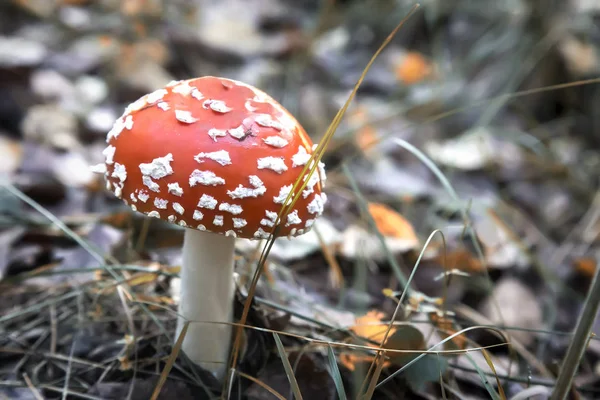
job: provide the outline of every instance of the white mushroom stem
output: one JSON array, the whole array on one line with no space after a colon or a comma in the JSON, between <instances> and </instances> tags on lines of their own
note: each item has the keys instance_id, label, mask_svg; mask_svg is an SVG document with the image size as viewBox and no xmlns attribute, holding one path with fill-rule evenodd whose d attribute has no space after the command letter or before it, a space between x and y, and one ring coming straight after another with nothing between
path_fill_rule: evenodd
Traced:
<instances>
[{"instance_id":1,"label":"white mushroom stem","mask_svg":"<svg viewBox=\"0 0 600 400\"><path fill-rule=\"evenodd\" d=\"M185 321L191 321L181 348L191 360L205 369L211 371L218 379L222 378L227 365L230 347L232 327L226 324L215 324L209 322L232 322L234 287L233 273L234 265L234 251L235 239L224 235L189 229L185 229L181 275L179 313L176 339L183 328Z\"/></svg>"}]
</instances>

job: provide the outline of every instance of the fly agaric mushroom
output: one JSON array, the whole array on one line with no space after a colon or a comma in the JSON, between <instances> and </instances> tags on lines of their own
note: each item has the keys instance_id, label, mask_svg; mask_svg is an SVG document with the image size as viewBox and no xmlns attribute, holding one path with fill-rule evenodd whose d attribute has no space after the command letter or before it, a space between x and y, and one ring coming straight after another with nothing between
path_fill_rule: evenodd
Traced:
<instances>
[{"instance_id":1,"label":"fly agaric mushroom","mask_svg":"<svg viewBox=\"0 0 600 400\"><path fill-rule=\"evenodd\" d=\"M185 227L181 276L181 291L177 335L181 332L185 321L231 322L234 291L234 238L269 239L285 201L314 150L312 141L294 117L269 95L251 86L234 80L208 76L189 80L172 82L164 88L144 96L127 107L107 136L108 147L104 150L105 163L93 168L105 175L108 190L112 191L135 211ZM227 324L191 323L181 348L191 360L221 378L229 353L231 326ZM327 199L322 190L325 179L324 165L319 162L318 169L309 178L310 170L302 178L307 184L293 207L278 227L277 235L292 237L309 231L316 218L320 216Z\"/></svg>"}]
</instances>

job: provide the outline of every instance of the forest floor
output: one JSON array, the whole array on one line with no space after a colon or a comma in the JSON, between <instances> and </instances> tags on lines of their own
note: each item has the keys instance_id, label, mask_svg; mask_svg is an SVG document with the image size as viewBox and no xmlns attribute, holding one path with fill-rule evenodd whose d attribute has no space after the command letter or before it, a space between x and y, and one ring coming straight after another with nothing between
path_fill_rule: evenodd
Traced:
<instances>
[{"instance_id":1,"label":"forest floor","mask_svg":"<svg viewBox=\"0 0 600 400\"><path fill-rule=\"evenodd\" d=\"M255 270L262 270L244 335L246 344L229 391L232 399L308 398L423 399L549 399L600 258L600 7L593 1L552 2L526 1L423 1L377 58L332 137L325 134L374 53L415 5L409 0L341 1L285 0L160 1L13 0L0 3L0 399L208 399L221 394L221 383L173 352L183 228L133 212L105 188L103 179L88 168L103 161L106 135L126 105L173 80L212 75L241 80L270 93L298 118L315 143L331 138L322 159L328 168L327 207L311 232L292 240L277 238L263 264L257 259L265 242L237 240L237 312L243 307ZM573 383L573 394L587 399L600 398L600 340L591 337ZM600 332L598 320L591 331Z\"/></svg>"}]
</instances>

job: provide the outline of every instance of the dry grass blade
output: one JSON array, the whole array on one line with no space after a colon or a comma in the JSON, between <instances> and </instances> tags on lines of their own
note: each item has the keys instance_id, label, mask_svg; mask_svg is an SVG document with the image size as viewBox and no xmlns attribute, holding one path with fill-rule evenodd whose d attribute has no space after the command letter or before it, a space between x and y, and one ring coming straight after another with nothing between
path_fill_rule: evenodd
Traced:
<instances>
[{"instance_id":1,"label":"dry grass blade","mask_svg":"<svg viewBox=\"0 0 600 400\"><path fill-rule=\"evenodd\" d=\"M535 357L535 355L528 351L525 346L513 338L511 338L510 345L516 352L526 360L528 364L532 366L539 371L542 375L549 378L553 378L554 376L546 366ZM491 321L476 311L465 305L458 305L454 310L458 315L471 321L478 324L480 326L487 326L489 327L493 325ZM504 330L501 330L505 335ZM495 328L499 330L501 328Z\"/></svg>"},{"instance_id":2,"label":"dry grass blade","mask_svg":"<svg viewBox=\"0 0 600 400\"><path fill-rule=\"evenodd\" d=\"M275 390L265 383L256 378L253 377L240 371L235 372L240 376L251 381L255 383L266 390L280 400L287 400L286 398Z\"/></svg>"},{"instance_id":3,"label":"dry grass blade","mask_svg":"<svg viewBox=\"0 0 600 400\"><path fill-rule=\"evenodd\" d=\"M441 369L439 369L439 380L441 395L444 400L447 400L447 397L445 385ZM438 356L438 363L439 361L439 354Z\"/></svg>"},{"instance_id":4,"label":"dry grass blade","mask_svg":"<svg viewBox=\"0 0 600 400\"><path fill-rule=\"evenodd\" d=\"M319 241L323 255L330 269L330 277L332 285L335 289L343 289L345 286L344 277L340 266L337 260L329 247L326 243L319 231L318 226L314 226L313 229Z\"/></svg>"},{"instance_id":5,"label":"dry grass blade","mask_svg":"<svg viewBox=\"0 0 600 400\"><path fill-rule=\"evenodd\" d=\"M385 357L384 352L378 352L377 356L375 360L375 365L376 367L372 375L366 393L360 398L363 400L370 400L373 396L375 390L378 386L377 383L381 374L383 368L385 364Z\"/></svg>"},{"instance_id":6,"label":"dry grass blade","mask_svg":"<svg viewBox=\"0 0 600 400\"><path fill-rule=\"evenodd\" d=\"M457 204L460 204L460 199L457 193L449 181L439 168L435 164L432 160L428 158L425 154L408 142L399 138L395 139L395 143L407 150L414 155L436 176L447 192ZM486 265L485 258L481 246L478 241L475 232L472 228L471 220L465 207L460 207L459 210L467 232L475 249L477 256L485 267ZM488 274L488 282L492 282ZM487 271L486 267L483 271Z\"/></svg>"},{"instance_id":7,"label":"dry grass blade","mask_svg":"<svg viewBox=\"0 0 600 400\"><path fill-rule=\"evenodd\" d=\"M470 361L477 372L484 386L493 400L501 400L500 395L494 390L483 371L481 369L469 354L466 354L467 359Z\"/></svg>"},{"instance_id":8,"label":"dry grass blade","mask_svg":"<svg viewBox=\"0 0 600 400\"><path fill-rule=\"evenodd\" d=\"M344 105L338 112L334 118L327 131L324 138L317 147L310 159L304 167L292 189L283 203L284 205L279 213L269 239L265 245L251 283L239 323L244 324L247 318L256 287L268 255L274 243L279 225L285 216L289 213L301 194L299 188L303 188L308 184L310 177L317 169L318 163L322 157L342 118L355 96L367 73L375 60L396 34L403 25L412 15L418 8L420 4L415 4L406 16L394 29L388 36L370 59L360 76L352 91L348 97ZM239 327L236 331L229 363L230 370L235 368L240 351L242 336L242 331ZM311 168L310 174L303 183L302 178L308 169ZM229 378L224 380L223 387L224 391L229 385ZM286 207L292 196L294 196L292 202Z\"/></svg>"},{"instance_id":9,"label":"dry grass blade","mask_svg":"<svg viewBox=\"0 0 600 400\"><path fill-rule=\"evenodd\" d=\"M591 336L593 324L600 308L600 268L597 268L580 316L575 329L574 335L561 366L560 372L557 378L555 390L551 398L553 400L562 400L567 398L573 384L573 381L578 370L580 362L583 357Z\"/></svg>"},{"instance_id":10,"label":"dry grass blade","mask_svg":"<svg viewBox=\"0 0 600 400\"><path fill-rule=\"evenodd\" d=\"M388 338L391 333L394 322L400 310L401 305L403 304L404 298L408 295L409 291L408 289L405 289L399 299L397 303L396 307L385 332L383 338L380 343L379 348L381 350L383 350ZM406 288L409 288L412 281L419 268L421 260L424 255L427 248L429 244L435 235L439 232L444 240L443 241L445 246L445 241L443 233L438 230L436 230L430 234L430 235L423 247L412 271L409 277L406 281ZM375 362L376 358L372 361Z\"/></svg>"},{"instance_id":11,"label":"dry grass blade","mask_svg":"<svg viewBox=\"0 0 600 400\"><path fill-rule=\"evenodd\" d=\"M417 2L407 14L392 31L376 51L371 58L363 70L353 89L346 100L344 104L337 113L328 128L323 139L318 145L310 159L303 168L293 187L284 202L284 206L278 215L277 222L274 228L275 233L279 222L290 212L301 195L302 191L308 183L312 175L316 172L319 162L322 158L330 142L342 119L359 89L369 70L381 52L384 50L404 24L420 6ZM301 177L306 173L309 168L310 170L309 176L303 181Z\"/></svg>"},{"instance_id":12,"label":"dry grass blade","mask_svg":"<svg viewBox=\"0 0 600 400\"><path fill-rule=\"evenodd\" d=\"M34 209L50 221L91 255L106 272L115 280L115 284L122 285L124 291L131 299L135 299L135 295L130 289L125 280L123 275L120 274L111 266L119 263L113 256L102 254L96 247L90 244L49 211L41 205L9 182L4 181L0 181L0 186L3 187L10 193ZM161 333L170 338L170 336L162 322L144 305L141 305L143 312L154 322L161 332ZM127 309L127 304L122 302L124 309ZM3 318L0 318L1 323Z\"/></svg>"},{"instance_id":13,"label":"dry grass blade","mask_svg":"<svg viewBox=\"0 0 600 400\"><path fill-rule=\"evenodd\" d=\"M357 203L359 206L361 213L367 220L373 231L377 237L382 249L386 256L386 259L389 263L397 279L405 292L410 292L410 287L409 282L400 267L396 258L391 252L388 247L384 237L378 229L373 217L368 210L368 204L361 192L356 181L352 175L346 163L342 163L342 170L348 180L348 182L357 199Z\"/></svg>"},{"instance_id":14,"label":"dry grass blade","mask_svg":"<svg viewBox=\"0 0 600 400\"><path fill-rule=\"evenodd\" d=\"M31 380L27 374L28 373L23 373L23 378L26 383L27 387L30 389L31 393L36 400L43 400L43 397L37 388L36 388Z\"/></svg>"},{"instance_id":15,"label":"dry grass blade","mask_svg":"<svg viewBox=\"0 0 600 400\"><path fill-rule=\"evenodd\" d=\"M186 321L178 338L174 345L170 355L162 372L155 388L152 395L151 400L156 400L158 397L162 388L166 381L171 370L180 351L181 347L189 326L190 322Z\"/></svg>"},{"instance_id":16,"label":"dry grass blade","mask_svg":"<svg viewBox=\"0 0 600 400\"><path fill-rule=\"evenodd\" d=\"M9 182L0 182L0 186L4 187L10 193L34 209L51 222L84 249L101 265L105 265L105 259L117 263L115 260L102 254L99 250L85 240L45 208L35 201ZM112 273L115 279L120 278L107 266L107 270Z\"/></svg>"},{"instance_id":17,"label":"dry grass blade","mask_svg":"<svg viewBox=\"0 0 600 400\"><path fill-rule=\"evenodd\" d=\"M62 395L62 400L66 400L69 388L70 382L73 363L73 356L75 348L75 343L72 343L70 353L68 359L64 383Z\"/></svg>"},{"instance_id":18,"label":"dry grass blade","mask_svg":"<svg viewBox=\"0 0 600 400\"><path fill-rule=\"evenodd\" d=\"M0 324L10 320L14 318L22 316L26 314L35 312L39 311L44 308L56 303L79 296L81 293L81 291L72 291L64 295L55 297L37 304L34 304L28 307L17 310L0 317Z\"/></svg>"},{"instance_id":19,"label":"dry grass blade","mask_svg":"<svg viewBox=\"0 0 600 400\"><path fill-rule=\"evenodd\" d=\"M455 337L459 337L469 331L477 329L485 329L496 332L504 337L504 333L499 329L494 327L472 326L461 330L447 337L438 343L434 345L425 351L416 351L412 352L421 354L407 363L401 368L396 371L379 383L377 387L381 386L388 382L425 356L427 354L443 354L456 353L467 354L472 351L507 345L504 343L488 346L463 350L435 351L435 349L442 346L446 343L452 341ZM388 349L387 352L397 351Z\"/></svg>"},{"instance_id":20,"label":"dry grass blade","mask_svg":"<svg viewBox=\"0 0 600 400\"><path fill-rule=\"evenodd\" d=\"M559 84L546 86L538 88L530 89L503 94L471 103L462 107L458 107L432 116L421 122L422 125L431 124L456 115L473 109L478 107L482 107L494 102L514 100L533 95L570 88L589 85L596 83L600 83L600 78L593 78L589 79ZM369 148L374 146L383 140L389 137L390 133L385 133L374 139L364 148L365 152ZM358 126L356 130L363 128L371 124L375 125L378 123L388 122L388 118L397 116L394 114L388 117L382 118L376 121L370 121ZM415 123L408 123L402 126L406 129Z\"/></svg>"},{"instance_id":21,"label":"dry grass blade","mask_svg":"<svg viewBox=\"0 0 600 400\"><path fill-rule=\"evenodd\" d=\"M543 398L549 398L550 392L548 388L544 386L532 386L527 388L513 396L510 400L525 400L536 397Z\"/></svg>"},{"instance_id":22,"label":"dry grass blade","mask_svg":"<svg viewBox=\"0 0 600 400\"><path fill-rule=\"evenodd\" d=\"M273 332L273 335L279 355L281 359L292 391L294 395L295 399L299 400L303 399L301 392L294 374L294 371L290 363L288 358L284 347L278 334Z\"/></svg>"},{"instance_id":23,"label":"dry grass blade","mask_svg":"<svg viewBox=\"0 0 600 400\"><path fill-rule=\"evenodd\" d=\"M486 362L492 371L495 376L500 397L502 400L506 400L506 396L503 389L502 385L496 371L495 367L491 358L489 354L486 350L482 350L482 354Z\"/></svg>"}]
</instances>

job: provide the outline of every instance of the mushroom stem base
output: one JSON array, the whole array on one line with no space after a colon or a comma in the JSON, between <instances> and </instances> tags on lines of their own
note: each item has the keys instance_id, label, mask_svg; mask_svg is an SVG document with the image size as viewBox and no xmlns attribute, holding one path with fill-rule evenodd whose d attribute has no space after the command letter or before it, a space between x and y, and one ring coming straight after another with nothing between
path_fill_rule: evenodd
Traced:
<instances>
[{"instance_id":1,"label":"mushroom stem base","mask_svg":"<svg viewBox=\"0 0 600 400\"><path fill-rule=\"evenodd\" d=\"M191 360L205 369L212 372L218 379L222 379L228 361L232 327L226 324L215 324L209 322L232 322L234 287L233 272L235 238L191 229L185 229L180 290L179 316L177 322L177 339L186 321L191 321L181 348Z\"/></svg>"}]
</instances>

